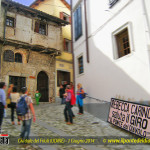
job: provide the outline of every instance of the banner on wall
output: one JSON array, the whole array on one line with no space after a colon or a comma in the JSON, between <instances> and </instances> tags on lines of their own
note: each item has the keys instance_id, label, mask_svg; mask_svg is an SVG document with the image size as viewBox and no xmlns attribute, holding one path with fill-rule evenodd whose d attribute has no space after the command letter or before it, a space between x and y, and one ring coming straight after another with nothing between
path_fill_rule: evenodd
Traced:
<instances>
[{"instance_id":1,"label":"banner on wall","mask_svg":"<svg viewBox=\"0 0 150 150\"><path fill-rule=\"evenodd\" d=\"M113 98L111 100L109 114L108 118L108 122L112 124L130 132L139 136L147 138L150 138L150 107L145 105L135 103L126 101Z\"/></svg>"}]
</instances>

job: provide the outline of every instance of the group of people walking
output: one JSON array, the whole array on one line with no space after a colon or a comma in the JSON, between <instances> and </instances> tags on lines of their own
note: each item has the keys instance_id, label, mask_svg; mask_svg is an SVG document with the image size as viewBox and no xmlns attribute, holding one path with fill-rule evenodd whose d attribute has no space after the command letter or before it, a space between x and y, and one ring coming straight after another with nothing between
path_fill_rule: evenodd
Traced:
<instances>
[{"instance_id":1,"label":"group of people walking","mask_svg":"<svg viewBox=\"0 0 150 150\"><path fill-rule=\"evenodd\" d=\"M81 115L84 113L83 110L83 97L84 99L83 94L85 93L82 87L82 84L80 83L77 84L77 90L78 88L77 92L74 94L74 87L72 81L69 86L68 84L67 86L67 82L65 82L64 85L60 85L59 95L61 99L61 104L65 104L64 112L65 120L65 121L68 125L73 124L73 120L75 117L75 116L72 110L72 108L76 103L78 106L79 110L78 114ZM77 95L75 98L75 95L76 94Z\"/></svg>"},{"instance_id":2,"label":"group of people walking","mask_svg":"<svg viewBox=\"0 0 150 150\"><path fill-rule=\"evenodd\" d=\"M15 125L14 119L14 115L15 109L18 109L22 107L27 109L26 113L22 115L18 115L18 125L20 125L21 123L20 123L22 120L22 123L21 132L20 137L24 139L29 139L30 130L31 126L32 118L34 123L36 119L33 104L32 98L29 95L28 91L26 87L22 87L21 90L21 95L17 92L17 88L11 84L9 88L8 89L7 96L5 93L6 86L5 82L0 82L0 134L2 133L2 129L1 128L3 120L4 115L4 111L7 107L6 99L11 99L10 107L11 109L11 117L12 125ZM81 115L84 113L83 110L83 97L84 91L81 84L79 82L77 85L77 91L78 92L74 93L74 87L72 82L68 85L66 81L63 86L62 84L60 87L59 94L61 99L61 104L65 104L64 113L65 120L68 125L73 124L73 120L75 117L75 116L72 110L72 108L76 103L78 106L79 110L78 114ZM35 94L36 104L39 105L39 100L41 96L41 95L38 90ZM27 105L25 106L26 105L21 106L21 102L23 99L23 103ZM76 93L76 97L75 96Z\"/></svg>"},{"instance_id":3,"label":"group of people walking","mask_svg":"<svg viewBox=\"0 0 150 150\"><path fill-rule=\"evenodd\" d=\"M5 82L0 82L0 135L2 132L2 124L4 115L4 111L7 107L6 99L10 99L11 101L12 102L8 105L11 109L11 117L12 125L15 125L14 119L14 115L15 109L19 108L18 109L18 111L21 107L23 113L23 109L25 108L27 113L20 115L17 114L18 121L18 125L20 125L21 124L20 121L22 121L22 123L21 132L20 137L24 139L29 139L29 137L31 125L32 115L33 117L33 121L34 123L36 119L35 115L35 111L34 110L32 98L29 96L28 91L26 87L22 87L21 90L21 97L17 90L18 89L11 84L9 88L8 89L7 96L5 93L6 86ZM23 103L20 103L21 101L22 98L24 100ZM25 105L23 104L26 104L26 108L24 107Z\"/></svg>"}]
</instances>

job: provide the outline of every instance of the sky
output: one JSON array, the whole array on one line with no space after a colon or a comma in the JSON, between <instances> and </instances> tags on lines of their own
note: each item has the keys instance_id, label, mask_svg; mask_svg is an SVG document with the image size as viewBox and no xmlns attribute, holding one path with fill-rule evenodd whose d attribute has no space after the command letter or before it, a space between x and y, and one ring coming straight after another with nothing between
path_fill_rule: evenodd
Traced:
<instances>
[{"instance_id":1,"label":"sky","mask_svg":"<svg viewBox=\"0 0 150 150\"><path fill-rule=\"evenodd\" d=\"M36 0L12 0L14 1L24 5L28 6L34 2ZM66 0L67 1L70 5L70 0Z\"/></svg>"}]
</instances>

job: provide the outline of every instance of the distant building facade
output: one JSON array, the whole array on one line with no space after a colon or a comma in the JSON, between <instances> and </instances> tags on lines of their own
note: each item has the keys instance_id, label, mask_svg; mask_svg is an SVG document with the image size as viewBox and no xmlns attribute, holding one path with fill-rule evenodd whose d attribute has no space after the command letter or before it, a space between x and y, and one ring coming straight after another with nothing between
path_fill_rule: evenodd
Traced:
<instances>
[{"instance_id":1,"label":"distant building facade","mask_svg":"<svg viewBox=\"0 0 150 150\"><path fill-rule=\"evenodd\" d=\"M58 95L59 86L63 83L63 81L73 82L73 63L71 45L71 24L65 25L67 26L62 27L62 36L63 40L61 44L63 52L62 53L60 56L56 57L56 79L57 77L56 86L56 95ZM57 17L70 23L71 23L70 5L64 0L35 0L31 5L30 7L44 12L56 17Z\"/></svg>"},{"instance_id":2,"label":"distant building facade","mask_svg":"<svg viewBox=\"0 0 150 150\"><path fill-rule=\"evenodd\" d=\"M75 73L76 83L82 83L85 90L89 96L101 100L110 101L111 98L114 97L120 98L125 100L130 99L133 101L139 101L150 100L150 0L108 0L104 1L90 0L72 0L73 22L73 41L74 45L73 47L75 63Z\"/></svg>"},{"instance_id":3,"label":"distant building facade","mask_svg":"<svg viewBox=\"0 0 150 150\"><path fill-rule=\"evenodd\" d=\"M0 77L1 81L6 81L7 85L14 84L18 89L19 92L22 86L27 86L30 94L33 98L37 89L42 95L40 102L47 102L51 99L55 100L55 80L56 60L56 56L60 55L62 50L61 44L62 40L62 27L68 23L60 19L42 12L8 0L2 0L1 7L0 30L0 42L1 64L1 71Z\"/></svg>"}]
</instances>

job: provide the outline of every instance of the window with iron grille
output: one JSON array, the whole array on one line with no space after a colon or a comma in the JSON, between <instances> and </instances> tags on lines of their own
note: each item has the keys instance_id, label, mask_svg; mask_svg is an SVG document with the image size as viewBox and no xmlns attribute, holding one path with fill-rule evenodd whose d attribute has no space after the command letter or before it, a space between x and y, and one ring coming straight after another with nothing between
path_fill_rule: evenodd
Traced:
<instances>
[{"instance_id":1,"label":"window with iron grille","mask_svg":"<svg viewBox=\"0 0 150 150\"><path fill-rule=\"evenodd\" d=\"M83 56L80 56L78 59L78 66L79 74L85 73L84 72L83 59Z\"/></svg>"},{"instance_id":2,"label":"window with iron grille","mask_svg":"<svg viewBox=\"0 0 150 150\"><path fill-rule=\"evenodd\" d=\"M15 62L22 63L22 55L19 53L15 53Z\"/></svg>"},{"instance_id":3,"label":"window with iron grille","mask_svg":"<svg viewBox=\"0 0 150 150\"><path fill-rule=\"evenodd\" d=\"M118 54L118 58L122 57L131 53L130 46L129 37L128 33L128 29L127 28L125 29L116 35L115 36L117 44Z\"/></svg>"},{"instance_id":4,"label":"window with iron grille","mask_svg":"<svg viewBox=\"0 0 150 150\"><path fill-rule=\"evenodd\" d=\"M21 88L26 86L26 78L25 77L13 76L9 76L9 84L12 84L17 88L18 92L21 92Z\"/></svg>"},{"instance_id":5,"label":"window with iron grille","mask_svg":"<svg viewBox=\"0 0 150 150\"><path fill-rule=\"evenodd\" d=\"M5 50L3 56L3 60L7 62L14 62L14 52L10 50Z\"/></svg>"},{"instance_id":6,"label":"window with iron grille","mask_svg":"<svg viewBox=\"0 0 150 150\"><path fill-rule=\"evenodd\" d=\"M75 32L75 40L78 40L82 34L82 17L81 10L81 6L80 6L75 10L74 15L74 24L75 30L74 28Z\"/></svg>"},{"instance_id":7,"label":"window with iron grille","mask_svg":"<svg viewBox=\"0 0 150 150\"><path fill-rule=\"evenodd\" d=\"M120 0L109 0L109 4L110 8L118 2Z\"/></svg>"},{"instance_id":8,"label":"window with iron grille","mask_svg":"<svg viewBox=\"0 0 150 150\"><path fill-rule=\"evenodd\" d=\"M47 34L46 29L46 24L42 22L42 23L38 21L35 22L35 27L34 31L43 35L46 35Z\"/></svg>"},{"instance_id":9,"label":"window with iron grille","mask_svg":"<svg viewBox=\"0 0 150 150\"><path fill-rule=\"evenodd\" d=\"M7 16L6 20L6 24L7 26L14 27L15 25L15 19L11 17L9 17Z\"/></svg>"}]
</instances>

